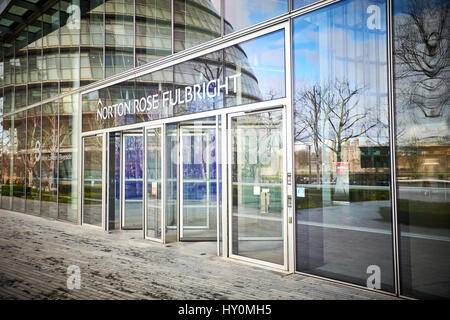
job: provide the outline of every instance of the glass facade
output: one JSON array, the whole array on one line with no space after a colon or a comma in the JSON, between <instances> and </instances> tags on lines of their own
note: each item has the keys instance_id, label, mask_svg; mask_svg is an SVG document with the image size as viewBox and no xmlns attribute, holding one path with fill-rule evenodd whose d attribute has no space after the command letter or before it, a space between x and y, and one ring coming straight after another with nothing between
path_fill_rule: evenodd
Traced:
<instances>
[{"instance_id":1,"label":"glass facade","mask_svg":"<svg viewBox=\"0 0 450 320\"><path fill-rule=\"evenodd\" d=\"M450 246L450 206L448 198L450 166L450 128L449 124L450 78L450 57L448 48L450 39L450 3L446 1L422 1L413 2L400 0L394 2L393 13L394 71L396 128L395 137L397 148L396 154L397 186L397 216L399 227L400 279L402 294L424 298L450 298L450 272L448 267Z\"/></svg>"},{"instance_id":2,"label":"glass facade","mask_svg":"<svg viewBox=\"0 0 450 320\"><path fill-rule=\"evenodd\" d=\"M293 19L294 79L294 130L297 236L297 270L355 283L366 285L367 271L372 265L381 269L381 290L393 291L393 263L390 182L387 77L386 6L385 1L358 1L342 2ZM380 9L380 25L372 29L363 23L369 4Z\"/></svg>"},{"instance_id":3,"label":"glass facade","mask_svg":"<svg viewBox=\"0 0 450 320\"><path fill-rule=\"evenodd\" d=\"M256 102L269 101L285 97L285 86L284 29L260 37L237 44L229 47L176 65L159 71L85 94L82 98L82 106L83 132L90 131L155 120L197 113Z\"/></svg>"},{"instance_id":4,"label":"glass facade","mask_svg":"<svg viewBox=\"0 0 450 320\"><path fill-rule=\"evenodd\" d=\"M275 0L253 1L221 0L25 0L17 2L14 22L0 14L0 208L109 229L144 228L145 237L163 242L217 240L220 255L237 257L280 269L328 278L403 296L428 299L450 297L449 196L449 171L450 3L445 0L343 0L331 3L319 0Z\"/></svg>"}]
</instances>

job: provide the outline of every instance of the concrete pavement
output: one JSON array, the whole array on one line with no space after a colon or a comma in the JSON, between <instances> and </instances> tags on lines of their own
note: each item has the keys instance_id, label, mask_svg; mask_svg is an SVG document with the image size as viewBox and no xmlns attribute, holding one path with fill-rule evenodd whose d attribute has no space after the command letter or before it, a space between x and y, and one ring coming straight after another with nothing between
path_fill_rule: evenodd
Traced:
<instances>
[{"instance_id":1,"label":"concrete pavement","mask_svg":"<svg viewBox=\"0 0 450 320\"><path fill-rule=\"evenodd\" d=\"M287 274L241 263L215 255L215 243L182 242L165 245L142 239L142 232L124 231L109 233L67 223L4 210L0 210L0 299L214 299L290 299L395 299L391 296L296 274ZM67 268L72 265L78 266L80 270L80 289L67 289Z\"/></svg>"}]
</instances>

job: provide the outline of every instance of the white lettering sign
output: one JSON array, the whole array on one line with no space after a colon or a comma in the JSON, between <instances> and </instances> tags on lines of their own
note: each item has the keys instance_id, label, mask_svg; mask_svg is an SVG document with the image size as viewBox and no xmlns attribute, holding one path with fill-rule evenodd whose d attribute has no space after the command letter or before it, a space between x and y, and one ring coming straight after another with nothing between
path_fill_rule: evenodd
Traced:
<instances>
[{"instance_id":1,"label":"white lettering sign","mask_svg":"<svg viewBox=\"0 0 450 320\"><path fill-rule=\"evenodd\" d=\"M178 104L189 103L193 101L199 101L208 98L214 98L224 94L228 94L232 80L233 84L233 92L237 93L237 78L241 76L241 72L230 76L226 77L224 81L220 79L214 79L203 83L167 91L163 92L161 96L161 101L158 94L151 95L137 99L126 100L116 104L108 106L104 106L103 102L99 98L97 105L97 121L113 118L122 117L128 114L132 114L148 112L162 108L166 108L170 105L172 107Z\"/></svg>"}]
</instances>

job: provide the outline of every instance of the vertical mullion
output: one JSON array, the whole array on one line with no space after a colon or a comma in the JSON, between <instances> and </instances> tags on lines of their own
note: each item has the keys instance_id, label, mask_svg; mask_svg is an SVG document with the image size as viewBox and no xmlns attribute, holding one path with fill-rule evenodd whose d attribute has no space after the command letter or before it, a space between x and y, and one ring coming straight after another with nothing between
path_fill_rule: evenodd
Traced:
<instances>
[{"instance_id":1,"label":"vertical mullion","mask_svg":"<svg viewBox=\"0 0 450 320\"><path fill-rule=\"evenodd\" d=\"M106 1L104 0L103 1L103 41L103 79L106 78Z\"/></svg>"},{"instance_id":2,"label":"vertical mullion","mask_svg":"<svg viewBox=\"0 0 450 320\"><path fill-rule=\"evenodd\" d=\"M397 204L396 165L396 150L395 127L395 110L394 96L393 59L393 34L392 11L392 0L387 0L387 47L388 85L388 113L390 154L390 173L391 177L390 181L391 187L391 208L392 230L392 235L394 274L394 285L396 296L400 295L401 291L400 276L399 253L399 243L397 212Z\"/></svg>"},{"instance_id":3,"label":"vertical mullion","mask_svg":"<svg viewBox=\"0 0 450 320\"><path fill-rule=\"evenodd\" d=\"M40 156L39 159L39 215L41 215L41 210L42 206L41 201L42 177L42 105L39 106L40 112L40 132L39 143L40 141L39 148L40 148L38 151ZM42 85L41 88L42 90Z\"/></svg>"},{"instance_id":4,"label":"vertical mullion","mask_svg":"<svg viewBox=\"0 0 450 320\"><path fill-rule=\"evenodd\" d=\"M136 68L137 65L136 60L136 0L133 0L133 38L133 68Z\"/></svg>"},{"instance_id":5,"label":"vertical mullion","mask_svg":"<svg viewBox=\"0 0 450 320\"><path fill-rule=\"evenodd\" d=\"M59 182L60 184L59 177L59 171L60 151L60 103L63 99L58 99L57 101L56 99L57 107L57 127L56 131L57 137L57 149L56 156L57 154L56 165L56 205L57 210L56 214L58 220L59 218Z\"/></svg>"},{"instance_id":6,"label":"vertical mullion","mask_svg":"<svg viewBox=\"0 0 450 320\"><path fill-rule=\"evenodd\" d=\"M174 22L174 12L175 0L171 0L171 37L172 39L171 44L171 54L174 54L175 50L175 39Z\"/></svg>"},{"instance_id":7,"label":"vertical mullion","mask_svg":"<svg viewBox=\"0 0 450 320\"><path fill-rule=\"evenodd\" d=\"M25 147L25 151L23 156L24 162L24 213L28 212L27 211L26 209L27 205L27 170L28 152L27 135L28 137L28 110L26 110L22 112L24 112L25 126L25 134L24 132L25 137L25 141L24 145ZM28 57L27 60L28 62Z\"/></svg>"}]
</instances>

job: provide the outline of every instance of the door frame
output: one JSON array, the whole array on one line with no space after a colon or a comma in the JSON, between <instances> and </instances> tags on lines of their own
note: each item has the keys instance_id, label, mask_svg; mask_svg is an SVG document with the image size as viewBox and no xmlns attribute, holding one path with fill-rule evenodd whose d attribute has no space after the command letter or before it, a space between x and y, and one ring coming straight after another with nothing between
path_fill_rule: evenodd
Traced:
<instances>
[{"instance_id":1,"label":"door frame","mask_svg":"<svg viewBox=\"0 0 450 320\"><path fill-rule=\"evenodd\" d=\"M145 126L143 129L143 142L144 162L143 166L144 170L143 175L143 212L142 210L143 218L143 231L144 239L162 243L166 243L165 237L166 233L166 227L165 229L166 221L166 156L165 158L166 144L165 137L166 133L166 129L164 123L159 125ZM147 232L148 222L147 214L148 200L147 193L148 189L147 176L147 143L148 131L153 129L157 129L161 129L160 141L161 147L160 155L161 167L161 220L161 239L157 238L149 237Z\"/></svg>"},{"instance_id":2,"label":"door frame","mask_svg":"<svg viewBox=\"0 0 450 320\"><path fill-rule=\"evenodd\" d=\"M106 199L107 195L107 180L106 178L108 173L107 170L107 135L104 131L103 133L99 133L90 135L86 135L81 137L82 149L81 156L82 160L80 166L81 164L81 206L80 210L81 210L80 222L81 226L88 228L92 228L97 229L106 230L106 217L107 203ZM83 222L84 214L84 184L85 178L84 174L85 162L85 139L93 137L101 137L102 141L102 195L101 216L102 224L101 226L97 226Z\"/></svg>"},{"instance_id":3,"label":"door frame","mask_svg":"<svg viewBox=\"0 0 450 320\"><path fill-rule=\"evenodd\" d=\"M134 130L125 131L121 131L121 153L120 157L121 167L121 184L120 188L121 192L120 215L120 230L141 230L138 228L127 228L124 226L125 220L125 202L126 200L125 193L125 142L126 136L137 136L142 137L143 133L138 132L134 132ZM144 206L144 193L143 195L142 203ZM145 132L144 128L142 128L142 132ZM144 164L143 164L142 168L145 169ZM144 152L144 145L143 146L143 154ZM143 183L144 181L144 175L143 177ZM143 142L144 143L144 139Z\"/></svg>"},{"instance_id":4,"label":"door frame","mask_svg":"<svg viewBox=\"0 0 450 320\"><path fill-rule=\"evenodd\" d=\"M200 237L191 239L183 237L184 227L183 219L184 217L184 190L183 186L184 182L183 173L183 161L184 157L183 150L183 129L188 130L192 128L195 132L195 125L178 125L179 131L179 163L178 167L179 177L179 229L178 234L179 241L216 241L218 242L217 231L219 227L219 222L216 218L216 235L215 240L211 238L204 238ZM216 200L216 217L220 216L219 215L219 205L218 192L219 188L218 173L218 164L219 160L217 156L217 151L220 146L218 144L217 129L217 115L214 118L214 125L210 124L205 125L201 125L200 129L213 129L216 136L215 140L216 160L216 193L217 191ZM210 207L208 207L207 222L208 226L197 226L187 227L185 228L200 229L209 229L210 219ZM200 120L206 118L198 118Z\"/></svg>"},{"instance_id":5,"label":"door frame","mask_svg":"<svg viewBox=\"0 0 450 320\"><path fill-rule=\"evenodd\" d=\"M228 234L229 235L227 240L228 246L228 256L234 259L257 264L268 267L272 269L279 269L287 272L289 268L289 237L289 211L287 198L290 196L287 185L287 173L290 172L288 165L288 150L287 146L288 141L287 134L287 106L278 104L274 104L260 109L253 109L231 113L227 113L227 141L224 149L227 159L227 184L228 208L227 212ZM263 113L273 111L281 111L282 115L282 125L281 130L282 144L282 162L283 166L282 175L282 191L283 219L282 225L283 235L283 265L244 256L233 254L233 234L232 229L233 207L233 194L232 189L233 185L232 176L232 140L231 131L232 131L231 122L232 118L236 118L242 116Z\"/></svg>"}]
</instances>

